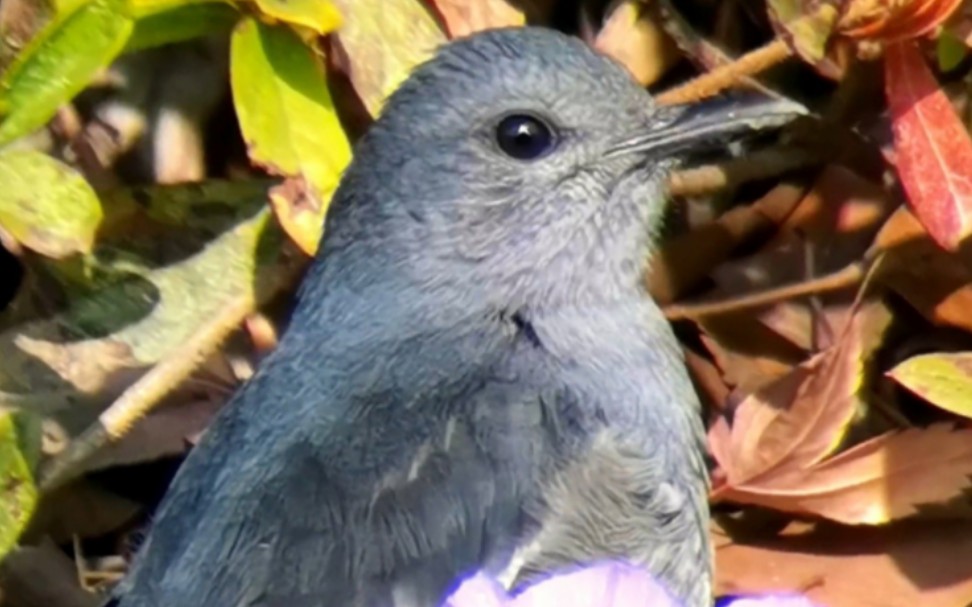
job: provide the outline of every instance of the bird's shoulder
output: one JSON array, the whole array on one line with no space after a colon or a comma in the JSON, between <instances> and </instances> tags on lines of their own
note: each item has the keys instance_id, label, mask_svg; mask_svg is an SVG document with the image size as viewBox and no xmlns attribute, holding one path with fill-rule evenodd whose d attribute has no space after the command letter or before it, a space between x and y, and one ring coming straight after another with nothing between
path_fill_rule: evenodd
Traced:
<instances>
[{"instance_id":1,"label":"bird's shoulder","mask_svg":"<svg viewBox=\"0 0 972 607\"><path fill-rule=\"evenodd\" d=\"M536 454L535 428L543 421L542 396L534 385L506 372L518 339L515 324L469 323L447 331L414 323L400 327L393 335L387 318L376 320L356 344L351 340L316 345L305 333L285 341L226 407L180 470L157 514L153 528L131 575L119 590L138 605L153 605L151 596L177 602L183 598L205 596L215 605L299 603L330 589L360 601L364 580L375 593L394 586L396 578L424 563L440 562L442 566L423 569L457 574L513 549L502 540L514 537L524 494L536 486L527 465ZM411 593L429 592L447 582L442 579L424 580L413 572ZM314 563L314 571L301 574L306 563Z\"/></svg>"}]
</instances>

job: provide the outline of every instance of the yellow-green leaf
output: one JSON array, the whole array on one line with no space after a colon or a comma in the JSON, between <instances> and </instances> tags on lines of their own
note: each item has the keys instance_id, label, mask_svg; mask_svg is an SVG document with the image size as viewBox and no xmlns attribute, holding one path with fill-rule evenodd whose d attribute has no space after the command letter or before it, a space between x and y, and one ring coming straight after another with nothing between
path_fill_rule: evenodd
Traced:
<instances>
[{"instance_id":1,"label":"yellow-green leaf","mask_svg":"<svg viewBox=\"0 0 972 607\"><path fill-rule=\"evenodd\" d=\"M23 442L18 435L18 425L14 421L12 412L0 413L0 559L15 545L20 534L30 519L37 501L37 493L31 469L21 449Z\"/></svg>"},{"instance_id":2,"label":"yellow-green leaf","mask_svg":"<svg viewBox=\"0 0 972 607\"><path fill-rule=\"evenodd\" d=\"M203 5L220 4L227 6L231 5L230 0L126 0L130 15L135 19L139 19L171 12L190 7Z\"/></svg>"},{"instance_id":3,"label":"yellow-green leaf","mask_svg":"<svg viewBox=\"0 0 972 607\"><path fill-rule=\"evenodd\" d=\"M102 209L98 198L84 178L68 166L40 152L10 150L0 154L0 220L0 227L22 245L48 257L60 258L91 250L95 237L95 233L102 218Z\"/></svg>"},{"instance_id":4,"label":"yellow-green leaf","mask_svg":"<svg viewBox=\"0 0 972 607\"><path fill-rule=\"evenodd\" d=\"M52 0L57 20L60 21L71 14L82 6L91 3L92 0Z\"/></svg>"},{"instance_id":5,"label":"yellow-green leaf","mask_svg":"<svg viewBox=\"0 0 972 607\"><path fill-rule=\"evenodd\" d=\"M132 28L132 21L126 13L126 0L90 0L69 14L61 16L46 25L8 70L0 81L0 104L5 114L0 125L0 146L29 133L45 124L55 113L60 105L71 99L84 88L98 69L110 63L124 47Z\"/></svg>"},{"instance_id":6,"label":"yellow-green leaf","mask_svg":"<svg viewBox=\"0 0 972 607\"><path fill-rule=\"evenodd\" d=\"M682 59L682 55L675 43L665 32L656 15L647 5L639 0L625 0L614 5L614 9L607 18L594 43L595 48L623 64L637 81L643 86L653 85L665 72Z\"/></svg>"},{"instance_id":7,"label":"yellow-green leaf","mask_svg":"<svg viewBox=\"0 0 972 607\"><path fill-rule=\"evenodd\" d=\"M428 59L447 38L421 0L335 0L345 18L337 36L350 62L349 75L356 91L371 114L377 115L385 100L407 77L414 67Z\"/></svg>"},{"instance_id":8,"label":"yellow-green leaf","mask_svg":"<svg viewBox=\"0 0 972 607\"><path fill-rule=\"evenodd\" d=\"M887 374L897 382L926 401L948 411L967 418L972 418L972 352L959 352L957 353L934 353L915 356L900 363Z\"/></svg>"},{"instance_id":9,"label":"yellow-green leaf","mask_svg":"<svg viewBox=\"0 0 972 607\"><path fill-rule=\"evenodd\" d=\"M71 434L82 430L140 373L173 353L234 301L246 296L261 304L293 285L297 261L266 205L268 182L231 181L116 190L105 196L105 207L133 209L132 229L116 229L100 237L92 254L63 260L28 259L32 272L61 287L59 298L65 303L56 314L35 315L6 326L0 337L0 410L13 407L38 415L53 415Z\"/></svg>"},{"instance_id":10,"label":"yellow-green leaf","mask_svg":"<svg viewBox=\"0 0 972 607\"><path fill-rule=\"evenodd\" d=\"M312 219L287 220L287 215L278 215L284 228L297 244L308 253L315 251L323 228L323 220L330 198L351 155L350 146L336 114L319 57L288 27L267 25L250 18L240 23L233 34L231 48L231 80L234 102L250 159L276 174L306 182L307 196L302 197L300 207L294 209L297 215L310 213Z\"/></svg>"},{"instance_id":11,"label":"yellow-green leaf","mask_svg":"<svg viewBox=\"0 0 972 607\"><path fill-rule=\"evenodd\" d=\"M969 50L968 46L952 32L946 29L941 32L936 41L936 54L939 69L944 72L950 71L956 68L965 58L968 54Z\"/></svg>"},{"instance_id":12,"label":"yellow-green leaf","mask_svg":"<svg viewBox=\"0 0 972 607\"><path fill-rule=\"evenodd\" d=\"M804 0L768 0L767 7L771 22L777 30L781 32L795 52L802 58L812 64L816 64L824 58L839 15L837 8L828 4L811 2Z\"/></svg>"},{"instance_id":13,"label":"yellow-green leaf","mask_svg":"<svg viewBox=\"0 0 972 607\"><path fill-rule=\"evenodd\" d=\"M129 52L188 40L212 34L228 31L239 17L239 13L231 6L223 2L192 3L138 17L133 31L124 52Z\"/></svg>"},{"instance_id":14,"label":"yellow-green leaf","mask_svg":"<svg viewBox=\"0 0 972 607\"><path fill-rule=\"evenodd\" d=\"M254 0L257 6L261 12L268 16L281 21L309 28L318 34L325 34L338 28L341 24L341 14L330 0Z\"/></svg>"}]
</instances>

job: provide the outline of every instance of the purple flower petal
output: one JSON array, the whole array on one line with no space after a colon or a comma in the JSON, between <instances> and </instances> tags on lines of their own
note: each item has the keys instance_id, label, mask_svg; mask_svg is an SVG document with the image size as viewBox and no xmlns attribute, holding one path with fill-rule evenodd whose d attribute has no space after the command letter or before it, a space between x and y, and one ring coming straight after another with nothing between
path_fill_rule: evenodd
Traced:
<instances>
[{"instance_id":1,"label":"purple flower petal","mask_svg":"<svg viewBox=\"0 0 972 607\"><path fill-rule=\"evenodd\" d=\"M726 604L725 607L823 607L798 594L772 594L758 597L749 597L736 599Z\"/></svg>"},{"instance_id":2,"label":"purple flower petal","mask_svg":"<svg viewBox=\"0 0 972 607\"><path fill-rule=\"evenodd\" d=\"M644 570L623 564L603 564L560 575L553 576L528 588L514 600L512 607L644 607L679 607L667 591Z\"/></svg>"},{"instance_id":3,"label":"purple flower petal","mask_svg":"<svg viewBox=\"0 0 972 607\"><path fill-rule=\"evenodd\" d=\"M467 579L448 600L443 607L647 607L679 607L659 583L655 581L646 571L629 565L617 563L607 563L551 576L533 584L516 597L510 597L498 583L481 574Z\"/></svg>"},{"instance_id":4,"label":"purple flower petal","mask_svg":"<svg viewBox=\"0 0 972 607\"><path fill-rule=\"evenodd\" d=\"M511 597L499 583L483 574L476 575L466 580L446 602L442 607L679 607L678 603L645 570L623 563L604 563L566 573L555 574L530 586L517 596ZM726 603L724 607L822 607L797 594L769 594L764 596L739 598Z\"/></svg>"},{"instance_id":5,"label":"purple flower petal","mask_svg":"<svg viewBox=\"0 0 972 607\"><path fill-rule=\"evenodd\" d=\"M478 574L462 582L460 586L447 600L442 607L509 607L511 599L499 583L483 574Z\"/></svg>"}]
</instances>

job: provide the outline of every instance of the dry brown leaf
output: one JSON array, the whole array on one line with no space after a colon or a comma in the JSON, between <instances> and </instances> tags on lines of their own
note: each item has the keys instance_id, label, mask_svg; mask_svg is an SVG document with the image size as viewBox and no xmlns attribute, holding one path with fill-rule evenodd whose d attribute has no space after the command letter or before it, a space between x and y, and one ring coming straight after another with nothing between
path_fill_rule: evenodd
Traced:
<instances>
[{"instance_id":1,"label":"dry brown leaf","mask_svg":"<svg viewBox=\"0 0 972 607\"><path fill-rule=\"evenodd\" d=\"M451 38L463 36L486 29L513 26L522 26L525 22L524 14L521 10L505 0L434 0L435 7L441 15Z\"/></svg>"},{"instance_id":2,"label":"dry brown leaf","mask_svg":"<svg viewBox=\"0 0 972 607\"><path fill-rule=\"evenodd\" d=\"M846 527L834 525L816 525L810 530L789 531L778 537L734 541L718 530L713 533L716 559L716 593L720 594L780 592L801 592L818 604L833 607L961 607L972 601L972 522L903 521L880 527Z\"/></svg>"},{"instance_id":3,"label":"dry brown leaf","mask_svg":"<svg viewBox=\"0 0 972 607\"><path fill-rule=\"evenodd\" d=\"M727 384L748 395L769 383L789 373L791 369L805 359L805 352L758 321L750 311L701 318L697 322L702 331L701 338L702 342L713 356Z\"/></svg>"},{"instance_id":4,"label":"dry brown leaf","mask_svg":"<svg viewBox=\"0 0 972 607\"><path fill-rule=\"evenodd\" d=\"M709 407L719 410L724 408L731 392L724 380L721 373L714 363L707 358L687 348L683 348L686 366L697 391Z\"/></svg>"},{"instance_id":5,"label":"dry brown leaf","mask_svg":"<svg viewBox=\"0 0 972 607\"><path fill-rule=\"evenodd\" d=\"M624 65L639 83L646 86L653 84L670 68L681 59L678 48L659 23L656 22L644 2L637 0L619 0L608 13L609 16L594 43L595 48L614 58Z\"/></svg>"},{"instance_id":6,"label":"dry brown leaf","mask_svg":"<svg viewBox=\"0 0 972 607\"><path fill-rule=\"evenodd\" d=\"M26 546L17 549L6 556L0 568L0 586L3 590L3 605L11 607L95 607L101 603L98 597L82 589L77 581L77 570L71 560L55 545L49 541L45 541L39 546Z\"/></svg>"},{"instance_id":7,"label":"dry brown leaf","mask_svg":"<svg viewBox=\"0 0 972 607\"><path fill-rule=\"evenodd\" d=\"M42 497L30 525L21 539L21 543L31 543L37 539L47 537L60 544L69 544L73 537L86 538L97 538L117 530L132 522L142 510L142 504L101 488L90 480L82 479Z\"/></svg>"},{"instance_id":8,"label":"dry brown leaf","mask_svg":"<svg viewBox=\"0 0 972 607\"><path fill-rule=\"evenodd\" d=\"M181 403L170 402L159 407L137 422L125 436L101 450L87 461L85 468L89 470L97 470L113 466L126 465L155 460L168 456L180 455L186 452L195 438L207 428L224 403L224 399L199 399Z\"/></svg>"},{"instance_id":9,"label":"dry brown leaf","mask_svg":"<svg viewBox=\"0 0 972 607\"><path fill-rule=\"evenodd\" d=\"M916 506L946 502L956 497L969 486L969 478L972 474L972 430L955 430L952 424L945 423L923 428L915 428L885 434L869 440L805 470L795 470L783 475L765 479L753 486L738 485L722 493L725 499L737 502L757 504L788 512L812 514L848 524L880 524L917 513Z\"/></svg>"},{"instance_id":10,"label":"dry brown leaf","mask_svg":"<svg viewBox=\"0 0 972 607\"><path fill-rule=\"evenodd\" d=\"M721 215L718 219L665 242L658 252L652 257L651 268L646 278L649 291L658 303L666 304L676 300L697 285L736 248L758 235L777 229L803 196L804 188L790 183L782 183L751 205L735 208Z\"/></svg>"},{"instance_id":11,"label":"dry brown leaf","mask_svg":"<svg viewBox=\"0 0 972 607\"><path fill-rule=\"evenodd\" d=\"M820 261L835 270L858 258L863 249L895 209L895 204L882 187L841 166L832 164L825 166L802 202L788 217L781 230L793 232L798 231L814 244L826 249L821 251Z\"/></svg>"},{"instance_id":12,"label":"dry brown leaf","mask_svg":"<svg viewBox=\"0 0 972 607\"><path fill-rule=\"evenodd\" d=\"M661 303L671 302L698 285L736 248L758 236L774 229L781 224L804 195L804 188L790 183L782 183L751 205L733 209L712 222L666 242L653 258L651 267L646 276L647 285L654 298ZM715 358L727 384L748 393L786 373L803 358L803 352L759 324L748 310L742 313L719 315L701 318L696 321L703 331L703 342Z\"/></svg>"},{"instance_id":13,"label":"dry brown leaf","mask_svg":"<svg viewBox=\"0 0 972 607\"><path fill-rule=\"evenodd\" d=\"M286 178L279 184L271 188L268 193L270 204L278 221L288 234L306 255L313 256L323 235L322 226L322 219L326 212L327 205L323 203L315 188L303 174Z\"/></svg>"},{"instance_id":14,"label":"dry brown leaf","mask_svg":"<svg viewBox=\"0 0 972 607\"><path fill-rule=\"evenodd\" d=\"M743 485L756 486L772 478L808 467L819 461L838 446L858 404L857 394L862 378L865 348L876 329L882 329L889 319L888 311L879 303L870 303L853 316L836 345L818 354L795 368L791 372L745 399L735 410L731 429L713 430L710 434L711 447L726 475L726 486L717 489L716 493ZM866 340L862 337L866 331L871 336Z\"/></svg>"},{"instance_id":15,"label":"dry brown leaf","mask_svg":"<svg viewBox=\"0 0 972 607\"><path fill-rule=\"evenodd\" d=\"M0 334L0 354L5 362L0 378L5 402L46 414L62 410L68 403L83 405L86 399L95 395L101 399L112 399L144 371L144 365L136 359L129 345L113 339L78 341L59 323L42 320L25 324ZM88 418L93 411L86 411L82 416ZM23 399L30 399L39 396L37 401Z\"/></svg>"},{"instance_id":16,"label":"dry brown leaf","mask_svg":"<svg viewBox=\"0 0 972 607\"><path fill-rule=\"evenodd\" d=\"M811 463L835 447L854 411L859 369L853 363L858 359L860 351L854 340L848 340L840 346L816 355L779 380L741 402L734 417L728 462L722 462L730 486L757 483L772 475Z\"/></svg>"},{"instance_id":17,"label":"dry brown leaf","mask_svg":"<svg viewBox=\"0 0 972 607\"><path fill-rule=\"evenodd\" d=\"M715 268L711 275L719 288L720 296L736 296L794 283L836 271L860 259L882 224L895 208L882 188L843 167L828 165L820 173L812 186L793 211L786 218L775 237L756 254L742 259L728 261ZM807 352L825 344L814 343L814 314L806 301L784 301L760 310L757 315L760 321ZM843 316L854 294L852 289L822 297L824 315L831 326ZM812 276L807 275L807 255L812 255Z\"/></svg>"},{"instance_id":18,"label":"dry brown leaf","mask_svg":"<svg viewBox=\"0 0 972 607\"><path fill-rule=\"evenodd\" d=\"M895 291L928 320L934 324L950 326L972 331L972 274L969 263L963 263L964 251L956 255L949 255L934 243L911 212L903 205L887 220L875 240L874 249L886 252L886 258L877 279Z\"/></svg>"},{"instance_id":19,"label":"dry brown leaf","mask_svg":"<svg viewBox=\"0 0 972 607\"><path fill-rule=\"evenodd\" d=\"M273 321L263 314L257 312L248 316L245 321L244 327L254 348L258 353L267 354L276 348L279 342L279 332Z\"/></svg>"}]
</instances>

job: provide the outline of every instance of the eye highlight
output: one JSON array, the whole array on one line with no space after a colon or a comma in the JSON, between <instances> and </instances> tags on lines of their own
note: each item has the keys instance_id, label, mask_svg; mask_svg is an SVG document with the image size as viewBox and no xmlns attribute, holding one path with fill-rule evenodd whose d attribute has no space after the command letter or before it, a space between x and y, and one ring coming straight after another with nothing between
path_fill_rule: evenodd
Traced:
<instances>
[{"instance_id":1,"label":"eye highlight","mask_svg":"<svg viewBox=\"0 0 972 607\"><path fill-rule=\"evenodd\" d=\"M503 118L496 127L496 140L499 147L506 155L518 160L535 160L547 155L556 147L557 139L553 129L545 122L532 114L512 114Z\"/></svg>"}]
</instances>

